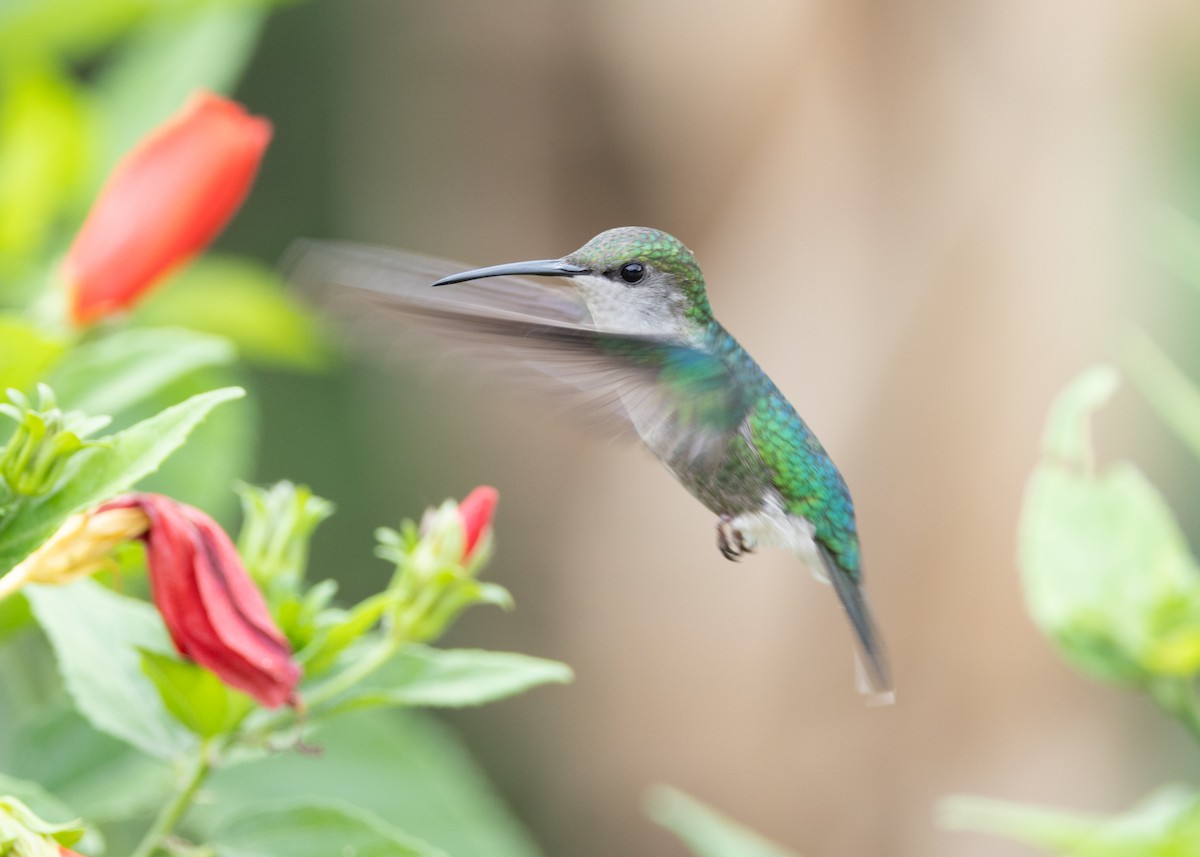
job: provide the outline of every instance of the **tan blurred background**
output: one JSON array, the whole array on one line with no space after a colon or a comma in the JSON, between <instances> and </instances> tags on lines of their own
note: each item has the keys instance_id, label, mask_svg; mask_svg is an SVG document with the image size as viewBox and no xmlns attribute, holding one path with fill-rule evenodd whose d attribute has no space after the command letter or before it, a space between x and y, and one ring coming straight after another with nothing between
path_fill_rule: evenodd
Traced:
<instances>
[{"instance_id":1,"label":"tan blurred background","mask_svg":"<svg viewBox=\"0 0 1200 857\"><path fill-rule=\"evenodd\" d=\"M1184 0L944 0L677 2L654 0L326 2L288 9L276 19L242 93L251 106L271 92L280 134L257 201L281 198L270 233L252 238L265 247L300 232L397 246L480 264L561 255L610 225L649 224L681 236L701 258L715 309L819 433L855 492L872 596L896 672L897 704L870 708L854 693L850 635L834 596L781 552L730 565L715 550L712 519L641 448L609 444L502 390L489 397L419 367L360 368L331 379L265 379L267 448L262 476L305 479L343 509L317 542L317 560L365 579L384 570L367 560L370 529L485 481L501 488L498 553L489 575L514 590L516 613L468 613L453 642L523 651L570 662L578 681L452 719L550 856L682 855L681 847L640 815L641 793L654 782L675 784L808 857L993 857L1029 853L997 840L940 830L935 805L947 793L972 793L1101 811L1124 810L1162 780L1194 771L1198 760L1180 732L1139 699L1090 683L1064 667L1024 613L1013 554L1021 496L1050 398L1077 370L1110 353L1115 326L1154 296L1134 240L1147 204L1171 197L1173 110L1196 75L1199 11ZM1134 429L1117 432L1104 453L1162 461ZM1112 423L1141 405L1128 394L1113 408Z\"/></svg>"}]
</instances>

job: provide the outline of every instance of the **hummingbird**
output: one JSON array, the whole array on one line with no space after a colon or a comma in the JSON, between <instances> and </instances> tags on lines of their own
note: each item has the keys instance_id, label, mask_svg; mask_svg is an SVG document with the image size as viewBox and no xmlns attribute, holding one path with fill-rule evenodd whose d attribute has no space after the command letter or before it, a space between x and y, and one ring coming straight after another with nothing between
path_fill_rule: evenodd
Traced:
<instances>
[{"instance_id":1,"label":"hummingbird","mask_svg":"<svg viewBox=\"0 0 1200 857\"><path fill-rule=\"evenodd\" d=\"M320 300L344 311L356 307L360 319L390 329L395 319L451 338L489 362L551 379L636 435L692 495L714 514L717 548L730 561L770 546L791 551L819 578L831 582L855 632L867 690L889 700L891 683L883 649L863 591L863 569L853 501L845 480L818 439L776 385L714 315L707 296L705 279L693 253L678 239L658 229L623 226L602 232L562 258L509 263L463 271L453 264L395 251L336 243L306 242L291 257L291 279L321 290Z\"/></svg>"}]
</instances>

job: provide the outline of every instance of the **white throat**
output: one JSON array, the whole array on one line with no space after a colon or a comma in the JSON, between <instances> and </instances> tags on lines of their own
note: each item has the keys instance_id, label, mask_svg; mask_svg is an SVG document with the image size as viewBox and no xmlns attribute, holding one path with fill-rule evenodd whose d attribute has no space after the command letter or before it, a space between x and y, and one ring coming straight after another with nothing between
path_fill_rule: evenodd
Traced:
<instances>
[{"instance_id":1,"label":"white throat","mask_svg":"<svg viewBox=\"0 0 1200 857\"><path fill-rule=\"evenodd\" d=\"M594 323L601 329L615 331L641 333L671 338L688 339L692 331L685 314L682 294L659 284L652 283L641 286L630 286L603 276L589 275L577 275L571 281L585 299Z\"/></svg>"}]
</instances>

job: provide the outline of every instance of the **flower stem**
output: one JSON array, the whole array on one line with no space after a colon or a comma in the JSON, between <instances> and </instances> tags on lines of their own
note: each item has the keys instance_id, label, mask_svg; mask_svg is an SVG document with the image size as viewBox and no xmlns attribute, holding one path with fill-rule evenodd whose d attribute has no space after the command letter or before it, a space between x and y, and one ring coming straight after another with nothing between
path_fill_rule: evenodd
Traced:
<instances>
[{"instance_id":1,"label":"flower stem","mask_svg":"<svg viewBox=\"0 0 1200 857\"><path fill-rule=\"evenodd\" d=\"M151 857L159 848L166 837L170 834L189 808L196 793L211 769L210 754L212 748L210 738L201 742L195 757L190 764L184 779L171 799L163 806L154 822L130 857Z\"/></svg>"},{"instance_id":2,"label":"flower stem","mask_svg":"<svg viewBox=\"0 0 1200 857\"><path fill-rule=\"evenodd\" d=\"M389 636L383 638L364 656L358 659L341 672L316 688L307 696L306 701L309 708L314 708L337 697L369 676L389 661L403 645L403 641Z\"/></svg>"},{"instance_id":3,"label":"flower stem","mask_svg":"<svg viewBox=\"0 0 1200 857\"><path fill-rule=\"evenodd\" d=\"M311 713L322 714L316 710L340 695L368 677L384 665L405 645L406 641L390 637L383 637L362 657L356 660L342 671L308 693L304 697L304 713L298 715L297 723L303 723ZM238 737L244 738L249 735L268 733L281 727L289 717L298 714L288 708L275 711L258 713L267 715L254 720Z\"/></svg>"}]
</instances>

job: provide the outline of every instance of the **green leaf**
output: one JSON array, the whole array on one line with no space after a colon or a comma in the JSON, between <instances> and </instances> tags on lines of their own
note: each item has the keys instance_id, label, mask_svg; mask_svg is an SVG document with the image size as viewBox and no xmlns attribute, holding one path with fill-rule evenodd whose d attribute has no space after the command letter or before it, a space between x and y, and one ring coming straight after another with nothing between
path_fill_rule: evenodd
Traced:
<instances>
[{"instance_id":1,"label":"green leaf","mask_svg":"<svg viewBox=\"0 0 1200 857\"><path fill-rule=\"evenodd\" d=\"M351 854L355 857L447 857L446 853L393 827L368 811L332 802L293 801L273 807L251 810L235 818L227 827L216 834L213 844L219 857L327 857L338 854Z\"/></svg>"},{"instance_id":2,"label":"green leaf","mask_svg":"<svg viewBox=\"0 0 1200 857\"><path fill-rule=\"evenodd\" d=\"M188 816L196 841L208 840L214 831L224 826L221 817L235 807L249 808L259 802L303 796L310 799L341 801L367 810L456 857L537 857L539 850L497 796L459 740L444 726L415 712L374 710L349 713L319 725L309 739L325 750L318 759L285 752L215 772L206 789L215 799Z\"/></svg>"},{"instance_id":3,"label":"green leaf","mask_svg":"<svg viewBox=\"0 0 1200 857\"><path fill-rule=\"evenodd\" d=\"M29 712L8 743L4 764L13 775L39 782L92 824L97 824L143 817L154 813L174 784L173 772L169 767L142 754L126 743L96 730L75 711L64 706Z\"/></svg>"},{"instance_id":4,"label":"green leaf","mask_svg":"<svg viewBox=\"0 0 1200 857\"><path fill-rule=\"evenodd\" d=\"M1200 290L1200 224L1176 208L1163 206L1150 219L1149 250L1155 259L1183 281L1194 288Z\"/></svg>"},{"instance_id":5,"label":"green leaf","mask_svg":"<svg viewBox=\"0 0 1200 857\"><path fill-rule=\"evenodd\" d=\"M646 800L646 811L653 820L675 833L697 857L795 857L794 853L764 838L758 834L722 815L710 807L673 788L659 785L649 793Z\"/></svg>"},{"instance_id":6,"label":"green leaf","mask_svg":"<svg viewBox=\"0 0 1200 857\"><path fill-rule=\"evenodd\" d=\"M202 737L212 737L231 730L254 705L250 698L226 687L217 676L193 663L187 662L150 650L142 650L142 669L154 683L167 710L189 730Z\"/></svg>"},{"instance_id":7,"label":"green leaf","mask_svg":"<svg viewBox=\"0 0 1200 857\"><path fill-rule=\"evenodd\" d=\"M115 415L152 398L180 378L199 369L232 362L236 355L228 340L179 328L155 329L127 328L92 342L76 347L61 361L47 380L65 409L79 410L85 413Z\"/></svg>"},{"instance_id":8,"label":"green leaf","mask_svg":"<svg viewBox=\"0 0 1200 857\"><path fill-rule=\"evenodd\" d=\"M1135 329L1126 338L1124 350L1124 364L1135 386L1171 430L1200 459L1200 391L1144 331Z\"/></svg>"},{"instance_id":9,"label":"green leaf","mask_svg":"<svg viewBox=\"0 0 1200 857\"><path fill-rule=\"evenodd\" d=\"M285 289L271 269L251 260L207 256L189 267L138 308L137 317L141 323L155 325L177 325L229 338L245 360L267 366L312 370L328 367L332 351L314 315Z\"/></svg>"},{"instance_id":10,"label":"green leaf","mask_svg":"<svg viewBox=\"0 0 1200 857\"><path fill-rule=\"evenodd\" d=\"M72 54L97 49L136 22L158 3L154 0L9 0L2 8L0 16L0 55L17 56L34 51Z\"/></svg>"},{"instance_id":11,"label":"green leaf","mask_svg":"<svg viewBox=\"0 0 1200 857\"><path fill-rule=\"evenodd\" d=\"M969 797L956 797L945 800L940 807L940 824L951 829L989 832L1066 857L1192 857L1200 852L1200 796L1188 789L1173 786L1153 794L1128 813L1108 818L1078 814L1001 801Z\"/></svg>"},{"instance_id":12,"label":"green leaf","mask_svg":"<svg viewBox=\"0 0 1200 857\"><path fill-rule=\"evenodd\" d=\"M32 254L43 246L51 227L82 176L90 130L82 103L70 83L49 70L49 64L19 63L7 67L6 71L17 69L0 81L0 250L0 280L22 274L32 261Z\"/></svg>"},{"instance_id":13,"label":"green leaf","mask_svg":"<svg viewBox=\"0 0 1200 857\"><path fill-rule=\"evenodd\" d=\"M1200 575L1180 528L1160 494L1134 466L1123 461L1093 475L1088 413L1110 393L1115 379L1093 372L1084 376L1059 397L1047 427L1046 455L1029 481L1020 529L1020 560L1027 603L1034 620L1057 643L1063 655L1077 667L1097 677L1113 681L1148 682L1157 676L1183 677L1200 671Z\"/></svg>"},{"instance_id":14,"label":"green leaf","mask_svg":"<svg viewBox=\"0 0 1200 857\"><path fill-rule=\"evenodd\" d=\"M468 649L446 650L410 644L403 648L394 659L335 703L336 708L380 706L417 706L460 707L480 705L518 694L537 686L550 683L570 683L574 674L566 664L521 654Z\"/></svg>"},{"instance_id":15,"label":"green leaf","mask_svg":"<svg viewBox=\"0 0 1200 857\"><path fill-rule=\"evenodd\" d=\"M1117 682L1147 678L1147 671L1189 674L1200 670L1200 652L1183 659L1171 648L1187 641L1200 626L1200 579L1179 527L1160 495L1138 470L1127 463L1117 463L1096 479L1084 479L1044 465L1035 473L1029 485L1021 529L1021 562L1027 603L1034 620L1058 642L1064 655L1087 673Z\"/></svg>"},{"instance_id":16,"label":"green leaf","mask_svg":"<svg viewBox=\"0 0 1200 857\"><path fill-rule=\"evenodd\" d=\"M189 436L186 444L154 473L141 483L141 490L159 492L203 509L223 524L231 521L238 501L230 486L251 472L258 445L258 413L256 397L251 394L238 407L219 409L203 421ZM243 374L239 366L204 369L184 376L168 387L153 401L142 406L155 411L170 402L180 400L205 390L227 386L240 386Z\"/></svg>"},{"instance_id":17,"label":"green leaf","mask_svg":"<svg viewBox=\"0 0 1200 857\"><path fill-rule=\"evenodd\" d=\"M79 712L97 729L133 745L149 755L171 761L193 749L197 739L169 714L153 683L142 671L139 650L168 650L171 646L160 618L151 605L109 591L88 579L63 587L30 586L25 589L37 619L52 644L65 685Z\"/></svg>"},{"instance_id":18,"label":"green leaf","mask_svg":"<svg viewBox=\"0 0 1200 857\"><path fill-rule=\"evenodd\" d=\"M60 339L51 336L16 314L0 313L0 390L14 389L27 390L39 379L64 350L64 344Z\"/></svg>"},{"instance_id":19,"label":"green leaf","mask_svg":"<svg viewBox=\"0 0 1200 857\"><path fill-rule=\"evenodd\" d=\"M106 443L78 454L68 463L66 476L60 488L53 493L22 505L0 527L0 571L7 571L47 539L70 514L93 506L129 488L154 470L185 441L189 434L216 405L241 397L245 392L239 388L226 388L197 395L123 431L103 439Z\"/></svg>"},{"instance_id":20,"label":"green leaf","mask_svg":"<svg viewBox=\"0 0 1200 857\"><path fill-rule=\"evenodd\" d=\"M56 819L50 823L63 823L77 817L64 803L50 793L39 783L14 777L0 772L0 796L15 797L36 814L49 820Z\"/></svg>"},{"instance_id":21,"label":"green leaf","mask_svg":"<svg viewBox=\"0 0 1200 857\"><path fill-rule=\"evenodd\" d=\"M19 592L12 596L0 600L0 642L29 626L32 621L32 617L26 600Z\"/></svg>"},{"instance_id":22,"label":"green leaf","mask_svg":"<svg viewBox=\"0 0 1200 857\"><path fill-rule=\"evenodd\" d=\"M0 798L15 798L41 819L48 823L45 832L56 832L55 839L65 845L75 845L78 841L79 847L91 854L101 854L104 850L104 841L98 831L81 823L78 814L36 782L20 779L0 773Z\"/></svg>"}]
</instances>

